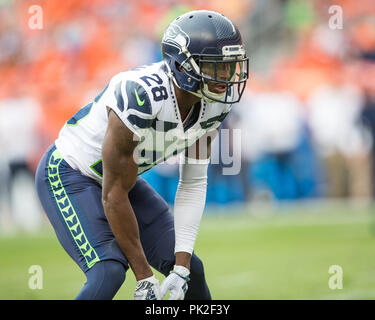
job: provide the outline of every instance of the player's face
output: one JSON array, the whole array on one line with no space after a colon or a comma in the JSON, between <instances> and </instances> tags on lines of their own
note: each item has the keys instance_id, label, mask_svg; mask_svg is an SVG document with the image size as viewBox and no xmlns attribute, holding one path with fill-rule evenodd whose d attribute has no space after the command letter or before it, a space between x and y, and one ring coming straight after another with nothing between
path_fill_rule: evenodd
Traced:
<instances>
[{"instance_id":1,"label":"player's face","mask_svg":"<svg viewBox=\"0 0 375 320\"><path fill-rule=\"evenodd\" d=\"M203 73L205 82L207 83L209 91L215 93L221 94L225 93L227 89L227 84L223 81L232 81L236 71L237 66L237 62L225 61L218 61L214 62L201 62L201 72Z\"/></svg>"}]
</instances>

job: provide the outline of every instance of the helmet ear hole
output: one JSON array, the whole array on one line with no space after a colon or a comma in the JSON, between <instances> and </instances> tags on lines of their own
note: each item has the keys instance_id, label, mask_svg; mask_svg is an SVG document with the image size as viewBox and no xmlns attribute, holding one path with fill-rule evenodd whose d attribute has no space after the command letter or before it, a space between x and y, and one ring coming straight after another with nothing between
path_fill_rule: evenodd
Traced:
<instances>
[{"instance_id":1,"label":"helmet ear hole","mask_svg":"<svg viewBox=\"0 0 375 320\"><path fill-rule=\"evenodd\" d=\"M176 61L175 60L175 65L176 69L180 72L183 72L183 69L181 65Z\"/></svg>"}]
</instances>

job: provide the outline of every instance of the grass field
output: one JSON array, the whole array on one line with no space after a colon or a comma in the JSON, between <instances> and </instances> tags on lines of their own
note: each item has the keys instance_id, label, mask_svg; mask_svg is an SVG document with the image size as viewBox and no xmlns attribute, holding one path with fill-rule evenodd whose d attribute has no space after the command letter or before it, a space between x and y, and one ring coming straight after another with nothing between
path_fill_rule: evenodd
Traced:
<instances>
[{"instance_id":1,"label":"grass field","mask_svg":"<svg viewBox=\"0 0 375 320\"><path fill-rule=\"evenodd\" d=\"M317 205L312 207L291 207L276 211L265 209L231 210L234 212L208 212L203 218L196 245L196 251L205 263L207 280L213 299L375 299L375 227L371 208L357 208L347 205L323 206ZM13 235L0 236L0 299L73 299L85 282L85 277L60 246L51 228L47 225L46 230L37 235L17 233ZM40 265L43 271L43 289L30 290L28 283L31 276L28 272L30 265ZM343 289L331 290L328 285L329 279L332 275L327 271L332 264L341 266L343 273ZM131 299L135 283L134 277L130 271L124 284L115 299ZM158 273L159 280L164 278Z\"/></svg>"}]
</instances>

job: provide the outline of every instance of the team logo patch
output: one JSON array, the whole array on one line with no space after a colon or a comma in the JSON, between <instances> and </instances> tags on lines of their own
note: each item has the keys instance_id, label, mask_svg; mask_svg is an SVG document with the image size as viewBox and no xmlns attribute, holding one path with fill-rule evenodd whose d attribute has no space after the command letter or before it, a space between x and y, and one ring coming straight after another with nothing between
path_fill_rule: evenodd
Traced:
<instances>
[{"instance_id":1,"label":"team logo patch","mask_svg":"<svg viewBox=\"0 0 375 320\"><path fill-rule=\"evenodd\" d=\"M166 31L162 40L162 43L164 43L175 47L179 50L179 54L183 53L182 52L182 48L187 47L189 46L190 40L189 36L177 25L173 24L171 24Z\"/></svg>"}]
</instances>

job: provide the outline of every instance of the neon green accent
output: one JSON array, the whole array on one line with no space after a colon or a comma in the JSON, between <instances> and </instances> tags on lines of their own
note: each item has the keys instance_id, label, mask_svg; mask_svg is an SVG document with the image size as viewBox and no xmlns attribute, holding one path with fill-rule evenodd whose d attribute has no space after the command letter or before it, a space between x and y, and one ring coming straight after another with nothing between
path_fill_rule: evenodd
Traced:
<instances>
[{"instance_id":1,"label":"neon green accent","mask_svg":"<svg viewBox=\"0 0 375 320\"><path fill-rule=\"evenodd\" d=\"M95 163L90 166L90 167L98 176L102 177L102 174L95 169L95 166L99 163L103 161L101 159L95 162Z\"/></svg>"},{"instance_id":2,"label":"neon green accent","mask_svg":"<svg viewBox=\"0 0 375 320\"><path fill-rule=\"evenodd\" d=\"M59 175L59 166L63 158L57 149L50 155L48 166L48 177L53 194L60 212L73 238L75 243L81 252L85 259L88 267L91 268L94 264L100 260L96 252L88 241L76 212L70 201Z\"/></svg>"},{"instance_id":3,"label":"neon green accent","mask_svg":"<svg viewBox=\"0 0 375 320\"><path fill-rule=\"evenodd\" d=\"M135 94L137 102L140 107L144 105L145 101L145 100L146 99L140 100L140 96L139 98L138 93L136 89L134 89Z\"/></svg>"},{"instance_id":4,"label":"neon green accent","mask_svg":"<svg viewBox=\"0 0 375 320\"><path fill-rule=\"evenodd\" d=\"M183 276L176 272L177 271L172 270L172 271L169 272L171 273L175 273L176 274L183 279L188 282L189 280L190 282L190 278L188 276L186 277Z\"/></svg>"},{"instance_id":5,"label":"neon green accent","mask_svg":"<svg viewBox=\"0 0 375 320\"><path fill-rule=\"evenodd\" d=\"M88 113L81 118L77 120L74 124L70 124L67 122L66 121L66 126L73 127L77 126L81 120L85 119L90 113L93 108L97 102L93 101L95 102L92 102L91 106ZM76 111L78 112L81 110Z\"/></svg>"}]
</instances>

